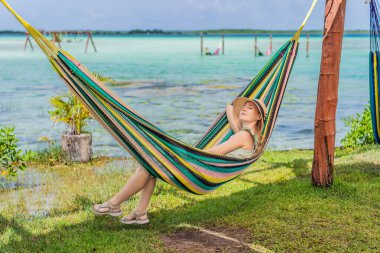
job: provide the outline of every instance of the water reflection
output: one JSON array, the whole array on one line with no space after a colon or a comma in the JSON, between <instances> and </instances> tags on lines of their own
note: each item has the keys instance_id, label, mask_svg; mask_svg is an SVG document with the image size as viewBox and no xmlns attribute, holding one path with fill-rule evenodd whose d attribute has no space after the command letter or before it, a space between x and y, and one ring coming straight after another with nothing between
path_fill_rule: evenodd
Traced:
<instances>
[{"instance_id":1,"label":"water reflection","mask_svg":"<svg viewBox=\"0 0 380 253\"><path fill-rule=\"evenodd\" d=\"M49 184L54 184L59 178L57 173L50 171L41 171L34 168L28 168L25 170L19 172L16 178L12 180L8 180L4 177L0 177L0 190L4 191L9 190L16 190L7 193L13 197L8 200L14 206L22 206L22 209L18 215L24 218L43 218L48 216L50 211L54 206L54 202L57 192L49 190ZM8 208L4 206L0 206L0 213L3 208ZM23 209L27 212L22 212Z\"/></svg>"}]
</instances>

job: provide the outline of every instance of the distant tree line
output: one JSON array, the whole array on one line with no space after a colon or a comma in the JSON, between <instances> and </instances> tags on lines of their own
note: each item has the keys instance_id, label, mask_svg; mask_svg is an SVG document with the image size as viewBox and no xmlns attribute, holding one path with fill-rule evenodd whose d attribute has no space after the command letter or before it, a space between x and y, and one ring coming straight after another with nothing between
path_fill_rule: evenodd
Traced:
<instances>
[{"instance_id":1,"label":"distant tree line","mask_svg":"<svg viewBox=\"0 0 380 253\"><path fill-rule=\"evenodd\" d=\"M5 30L1 31L0 30L0 34L25 34L25 32L19 31Z\"/></svg>"},{"instance_id":2,"label":"distant tree line","mask_svg":"<svg viewBox=\"0 0 380 253\"><path fill-rule=\"evenodd\" d=\"M132 29L134 30L124 31L100 30L94 30L90 32L95 35L122 35L145 34L150 34L181 35L199 35L202 31L204 35L232 34L238 35L240 34L244 35L245 34L279 34L279 35L284 34L293 34L297 31L293 30L266 30L244 29L226 29L204 30L178 31L165 31L161 29L146 29L148 30L140 29ZM347 30L344 34L369 34L369 30ZM4 30L0 32L0 34L25 34L25 31L20 31ZM307 34L322 35L322 30L307 30L302 33Z\"/></svg>"}]
</instances>

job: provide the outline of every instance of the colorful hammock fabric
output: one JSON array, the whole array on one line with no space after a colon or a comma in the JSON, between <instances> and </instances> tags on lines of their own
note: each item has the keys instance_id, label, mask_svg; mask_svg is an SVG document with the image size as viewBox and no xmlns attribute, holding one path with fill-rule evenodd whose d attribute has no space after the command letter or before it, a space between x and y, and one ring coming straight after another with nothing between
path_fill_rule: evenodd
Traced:
<instances>
[{"instance_id":1,"label":"colorful hammock fabric","mask_svg":"<svg viewBox=\"0 0 380 253\"><path fill-rule=\"evenodd\" d=\"M0 0L27 30L48 58L54 69L70 89L87 108L105 129L152 175L170 184L195 194L205 194L212 191L223 184L239 176L245 169L259 158L268 142L271 135L294 61L297 53L299 36L317 0L314 1L303 23L295 35L280 48L258 74L238 96L262 99L268 108L268 115L265 121L262 134L263 142L263 148L250 158L238 158L210 153L204 150L226 141L233 133L230 127L224 110L201 138L193 146L182 142L151 123L145 119L120 99L79 62L73 57L63 50L58 48L35 29L13 10L4 0Z\"/></svg>"},{"instance_id":2,"label":"colorful hammock fabric","mask_svg":"<svg viewBox=\"0 0 380 253\"><path fill-rule=\"evenodd\" d=\"M379 102L380 98L379 87L380 89L379 82L379 54L380 50L379 45L380 32L379 13L378 4L376 0L371 0L370 3L370 48L369 61L370 71L369 75L370 95L370 106L371 110L372 126L376 143L380 145L380 106Z\"/></svg>"}]
</instances>

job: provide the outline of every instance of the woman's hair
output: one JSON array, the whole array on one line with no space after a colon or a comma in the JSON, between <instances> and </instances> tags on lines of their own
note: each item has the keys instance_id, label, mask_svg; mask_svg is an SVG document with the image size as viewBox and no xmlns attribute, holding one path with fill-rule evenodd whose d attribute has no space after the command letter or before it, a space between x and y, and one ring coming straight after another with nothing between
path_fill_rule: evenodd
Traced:
<instances>
[{"instance_id":1,"label":"woman's hair","mask_svg":"<svg viewBox=\"0 0 380 253\"><path fill-rule=\"evenodd\" d=\"M258 139L258 144L256 148L255 154L261 152L262 147L263 149L262 137L262 133L264 126L264 120L260 120L262 119L258 120L256 125L256 129L252 129L257 131L254 131L257 133ZM261 117L263 117L262 114Z\"/></svg>"},{"instance_id":2,"label":"woman's hair","mask_svg":"<svg viewBox=\"0 0 380 253\"><path fill-rule=\"evenodd\" d=\"M263 120L259 120L256 125L257 134L258 138L258 147L257 145L255 153L257 153L261 151L262 145L263 144L262 141L262 132L264 125L263 126L264 122Z\"/></svg>"}]
</instances>

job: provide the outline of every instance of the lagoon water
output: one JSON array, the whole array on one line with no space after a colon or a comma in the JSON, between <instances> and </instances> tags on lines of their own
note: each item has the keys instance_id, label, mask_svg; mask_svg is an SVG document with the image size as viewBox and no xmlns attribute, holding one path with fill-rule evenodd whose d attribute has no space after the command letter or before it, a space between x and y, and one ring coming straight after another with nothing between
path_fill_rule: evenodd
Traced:
<instances>
[{"instance_id":1,"label":"lagoon water","mask_svg":"<svg viewBox=\"0 0 380 253\"><path fill-rule=\"evenodd\" d=\"M193 145L225 107L249 82L270 57L254 57L252 36L225 36L225 55L217 57L201 57L199 36L165 36L145 35L140 36L93 36L99 53L93 53L91 46L88 53L84 54L85 38L63 38L62 47L84 64L88 69L127 83L121 86L111 87L124 101L150 121L180 139ZM0 37L0 124L14 125L22 148L34 150L45 147L46 143L39 142L38 138L45 136L60 142L60 134L65 128L61 125L54 125L49 116L49 98L67 90L66 86L52 69L45 56L33 41L34 51L29 49L23 52L24 36L4 36ZM321 37L317 36L310 39L310 58L306 57L306 38L301 36L299 53L292 72L279 114L275 128L268 147L273 149L312 148L314 142L313 127L321 52ZM337 118L337 147L348 130L344 125L343 118L361 112L369 100L368 81L368 60L369 36L345 36L342 57ZM96 121L91 121L87 129L93 133L93 146L95 155L130 156ZM206 36L203 44L212 50L220 44L220 38L216 36ZM290 36L275 36L273 40L273 50L278 49ZM258 38L259 48L265 53L269 43L267 36Z\"/></svg>"}]
</instances>

